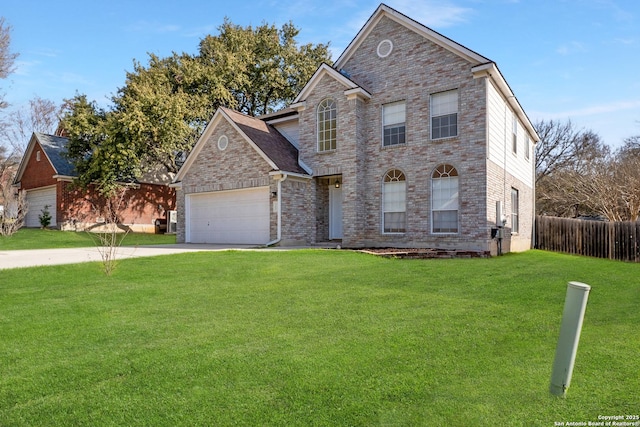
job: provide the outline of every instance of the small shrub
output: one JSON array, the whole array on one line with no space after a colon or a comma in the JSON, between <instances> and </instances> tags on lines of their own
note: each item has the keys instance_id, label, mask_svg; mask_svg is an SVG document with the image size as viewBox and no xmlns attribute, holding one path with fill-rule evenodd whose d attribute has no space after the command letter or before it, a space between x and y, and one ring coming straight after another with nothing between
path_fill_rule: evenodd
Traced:
<instances>
[{"instance_id":1,"label":"small shrub","mask_svg":"<svg viewBox=\"0 0 640 427\"><path fill-rule=\"evenodd\" d=\"M41 214L38 216L40 224L41 224L41 228L45 229L48 228L51 223L52 218L50 213L49 210L50 205L45 205L43 209L41 210Z\"/></svg>"}]
</instances>

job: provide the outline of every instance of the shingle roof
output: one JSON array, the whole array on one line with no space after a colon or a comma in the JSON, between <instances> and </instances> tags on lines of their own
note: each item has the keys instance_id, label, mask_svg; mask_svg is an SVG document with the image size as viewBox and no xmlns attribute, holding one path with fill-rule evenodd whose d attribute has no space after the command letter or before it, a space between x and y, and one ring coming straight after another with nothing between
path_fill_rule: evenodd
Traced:
<instances>
[{"instance_id":1,"label":"shingle roof","mask_svg":"<svg viewBox=\"0 0 640 427\"><path fill-rule=\"evenodd\" d=\"M283 136L273 127L259 119L222 107L223 111L258 148L282 171L303 174L308 174L298 163L298 150Z\"/></svg>"},{"instance_id":2,"label":"shingle roof","mask_svg":"<svg viewBox=\"0 0 640 427\"><path fill-rule=\"evenodd\" d=\"M74 165L66 157L68 138L50 135L36 132L35 134L38 141L42 147L50 161L54 169L58 175L67 176L71 177L76 174Z\"/></svg>"},{"instance_id":3,"label":"shingle roof","mask_svg":"<svg viewBox=\"0 0 640 427\"><path fill-rule=\"evenodd\" d=\"M57 175L69 177L74 177L77 175L74 164L66 157L67 150L68 138L35 132L35 136L45 152L46 156L50 161ZM159 166L154 169L148 170L138 179L133 181L139 183L158 184L162 185L170 183L173 178L173 174L167 172L165 167Z\"/></svg>"}]
</instances>

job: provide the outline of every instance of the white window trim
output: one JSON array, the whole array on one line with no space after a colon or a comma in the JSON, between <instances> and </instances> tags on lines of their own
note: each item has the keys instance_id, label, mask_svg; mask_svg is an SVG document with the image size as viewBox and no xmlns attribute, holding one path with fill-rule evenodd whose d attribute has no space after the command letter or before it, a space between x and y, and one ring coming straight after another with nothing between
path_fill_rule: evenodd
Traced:
<instances>
[{"instance_id":1,"label":"white window trim","mask_svg":"<svg viewBox=\"0 0 640 427\"><path fill-rule=\"evenodd\" d=\"M512 113L512 121L513 119L512 126L512 152L516 157L518 153L518 121L516 113Z\"/></svg>"},{"instance_id":2,"label":"white window trim","mask_svg":"<svg viewBox=\"0 0 640 427\"><path fill-rule=\"evenodd\" d=\"M430 177L429 186L430 184L430 205L431 203L430 210L431 234L436 235L458 235L461 233L460 212L460 175L458 169L449 164L449 166L453 167L456 171L456 175L458 187L457 186L458 191L456 215L457 232L452 232L434 231L434 219L433 215L435 210L433 203L434 199L433 190L433 183L434 179L443 179L441 178L434 178L433 175L436 170L440 165L431 172ZM438 212L444 211L446 210L439 209ZM451 209L450 211L455 211Z\"/></svg>"},{"instance_id":3,"label":"white window trim","mask_svg":"<svg viewBox=\"0 0 640 427\"><path fill-rule=\"evenodd\" d=\"M225 135L221 135L223 136L220 136L217 142L218 149L221 151L224 151L228 146L228 142L229 144L228 137Z\"/></svg>"},{"instance_id":4,"label":"white window trim","mask_svg":"<svg viewBox=\"0 0 640 427\"><path fill-rule=\"evenodd\" d=\"M338 108L336 100L330 97L322 99L315 110L316 130L316 151L319 153L325 153L337 151L338 120ZM320 106L327 101L333 102L336 114L335 123L335 131L336 135L335 142L335 148L331 148L322 150L320 148L320 121L318 120L319 110Z\"/></svg>"},{"instance_id":5,"label":"white window trim","mask_svg":"<svg viewBox=\"0 0 640 427\"><path fill-rule=\"evenodd\" d=\"M520 209L519 205L520 193L518 189L511 187L511 213L510 217L512 230L511 233L513 235L518 235L520 231ZM514 223L513 219L515 214L517 221L517 225L518 225L516 230L513 229ZM515 207L513 201L514 197L514 191L517 197L517 203ZM514 212L514 207L516 208Z\"/></svg>"},{"instance_id":6,"label":"white window trim","mask_svg":"<svg viewBox=\"0 0 640 427\"><path fill-rule=\"evenodd\" d=\"M429 96L429 123L430 139L435 141L436 140L442 140L451 138L455 138L459 137L460 133L460 119L459 121L460 109L459 107L460 103L460 93L458 88L453 88L445 90L431 93ZM454 90L457 94L456 119L456 133L455 135L440 137L435 138L433 134L433 119L439 117L446 115L453 114L453 113L437 115L437 116L433 114L433 99L439 95L449 92L454 92Z\"/></svg>"},{"instance_id":7,"label":"white window trim","mask_svg":"<svg viewBox=\"0 0 640 427\"><path fill-rule=\"evenodd\" d=\"M386 235L402 235L406 234L407 224L407 180L406 175L403 170L395 168L390 169L383 175L381 185L381 234ZM405 203L404 207L405 221L405 231L385 231L385 199L385 179L388 173L395 170L400 172L404 177L403 181L405 185Z\"/></svg>"},{"instance_id":8,"label":"white window trim","mask_svg":"<svg viewBox=\"0 0 640 427\"><path fill-rule=\"evenodd\" d=\"M398 100L400 101L389 102L391 103L382 104L381 109L381 147L385 149L401 146L405 146L407 143L407 120L407 105L406 100ZM403 103L404 107L404 122L398 122L392 124L398 124L403 123L405 130L405 135L404 142L396 144L385 145L384 131L385 125L385 107L389 107L394 105L398 105Z\"/></svg>"},{"instance_id":9,"label":"white window trim","mask_svg":"<svg viewBox=\"0 0 640 427\"><path fill-rule=\"evenodd\" d=\"M393 43L390 39L385 39L380 42L377 47L377 55L381 58L385 58L390 55L393 50ZM381 53L382 48L386 46L388 46L388 52L386 53Z\"/></svg>"}]
</instances>

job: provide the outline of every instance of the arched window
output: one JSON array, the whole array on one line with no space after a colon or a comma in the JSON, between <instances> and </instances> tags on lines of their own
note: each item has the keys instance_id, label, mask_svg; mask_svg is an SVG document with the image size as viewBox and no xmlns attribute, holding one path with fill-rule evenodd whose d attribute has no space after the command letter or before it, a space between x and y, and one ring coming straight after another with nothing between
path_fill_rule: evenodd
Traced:
<instances>
[{"instance_id":1,"label":"arched window","mask_svg":"<svg viewBox=\"0 0 640 427\"><path fill-rule=\"evenodd\" d=\"M331 98L327 98L320 103L317 108L317 129L318 151L327 151L336 149L337 110L335 101Z\"/></svg>"},{"instance_id":2,"label":"arched window","mask_svg":"<svg viewBox=\"0 0 640 427\"><path fill-rule=\"evenodd\" d=\"M404 233L406 230L406 179L404 173L396 168L387 172L383 181L383 200L382 204L383 208L383 233Z\"/></svg>"},{"instance_id":3,"label":"arched window","mask_svg":"<svg viewBox=\"0 0 640 427\"><path fill-rule=\"evenodd\" d=\"M444 164L437 167L432 174L432 233L457 233L459 229L458 220L458 214L459 198L458 189L459 185L458 178L458 172L453 166Z\"/></svg>"}]
</instances>

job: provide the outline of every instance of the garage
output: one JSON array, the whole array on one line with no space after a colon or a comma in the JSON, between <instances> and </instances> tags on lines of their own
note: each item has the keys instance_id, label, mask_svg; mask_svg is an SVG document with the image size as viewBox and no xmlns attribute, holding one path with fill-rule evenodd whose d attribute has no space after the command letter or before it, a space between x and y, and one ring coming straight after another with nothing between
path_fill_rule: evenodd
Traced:
<instances>
[{"instance_id":1,"label":"garage","mask_svg":"<svg viewBox=\"0 0 640 427\"><path fill-rule=\"evenodd\" d=\"M241 244L266 244L270 239L270 232L269 187L265 187L188 195L186 199L186 241L193 243Z\"/></svg>"},{"instance_id":2,"label":"garage","mask_svg":"<svg viewBox=\"0 0 640 427\"><path fill-rule=\"evenodd\" d=\"M26 217L25 224L28 227L39 227L41 226L39 218L46 205L48 208L51 218L50 226L54 227L57 225L56 220L56 186L46 187L46 188L27 190L26 195L26 200L28 204L28 209Z\"/></svg>"}]
</instances>

